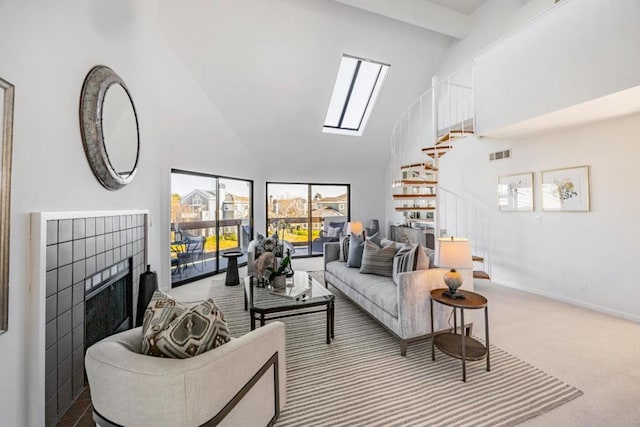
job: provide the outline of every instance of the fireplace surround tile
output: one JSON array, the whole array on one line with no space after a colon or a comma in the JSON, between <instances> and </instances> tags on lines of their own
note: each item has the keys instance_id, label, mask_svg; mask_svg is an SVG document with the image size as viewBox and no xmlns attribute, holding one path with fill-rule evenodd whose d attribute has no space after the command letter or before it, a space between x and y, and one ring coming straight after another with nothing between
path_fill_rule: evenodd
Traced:
<instances>
[{"instance_id":1,"label":"fireplace surround tile","mask_svg":"<svg viewBox=\"0 0 640 427\"><path fill-rule=\"evenodd\" d=\"M86 218L86 219L85 225L86 237L90 237L95 236L96 232L96 219L94 218Z\"/></svg>"},{"instance_id":2,"label":"fireplace surround tile","mask_svg":"<svg viewBox=\"0 0 640 427\"><path fill-rule=\"evenodd\" d=\"M71 241L73 238L73 221L70 219L58 220L58 242L62 242Z\"/></svg>"},{"instance_id":3,"label":"fireplace surround tile","mask_svg":"<svg viewBox=\"0 0 640 427\"><path fill-rule=\"evenodd\" d=\"M73 239L75 240L80 239L85 237L85 225L86 219L84 218L79 218L77 219L73 219Z\"/></svg>"},{"instance_id":4,"label":"fireplace surround tile","mask_svg":"<svg viewBox=\"0 0 640 427\"><path fill-rule=\"evenodd\" d=\"M56 423L72 401L84 389L85 293L85 281L92 284L99 279L104 280L108 277L94 277L106 268L130 258L132 307L132 322L135 316L140 274L145 270L146 258L146 240L145 213L119 215L92 215L70 219L66 216L46 220L46 235L43 240L46 244L45 287L46 307L45 320L45 380L46 398L44 402L45 425L49 426Z\"/></svg>"},{"instance_id":5,"label":"fireplace surround tile","mask_svg":"<svg viewBox=\"0 0 640 427\"><path fill-rule=\"evenodd\" d=\"M72 281L73 265L68 265L61 267L57 270L58 276L58 281L57 279L58 287L58 292L59 292L71 286L73 282Z\"/></svg>"},{"instance_id":6,"label":"fireplace surround tile","mask_svg":"<svg viewBox=\"0 0 640 427\"><path fill-rule=\"evenodd\" d=\"M46 271L50 271L57 268L58 267L57 260L58 254L57 249L57 245L53 245L47 246L46 251Z\"/></svg>"},{"instance_id":7,"label":"fireplace surround tile","mask_svg":"<svg viewBox=\"0 0 640 427\"><path fill-rule=\"evenodd\" d=\"M57 311L59 318L62 314L71 309L72 305L72 288L70 287L58 293Z\"/></svg>"},{"instance_id":8,"label":"fireplace surround tile","mask_svg":"<svg viewBox=\"0 0 640 427\"><path fill-rule=\"evenodd\" d=\"M52 295L46 299L46 321L49 322L56 319L57 313L57 295Z\"/></svg>"},{"instance_id":9,"label":"fireplace surround tile","mask_svg":"<svg viewBox=\"0 0 640 427\"><path fill-rule=\"evenodd\" d=\"M58 271L56 270L52 270L46 274L46 296L49 297L53 295L57 292L58 284Z\"/></svg>"},{"instance_id":10,"label":"fireplace surround tile","mask_svg":"<svg viewBox=\"0 0 640 427\"><path fill-rule=\"evenodd\" d=\"M92 256L96 254L96 241L95 236L93 237L87 237L85 241L86 251L86 255L87 257Z\"/></svg>"},{"instance_id":11,"label":"fireplace surround tile","mask_svg":"<svg viewBox=\"0 0 640 427\"><path fill-rule=\"evenodd\" d=\"M100 235L105 233L105 218L103 217L99 217L95 218L95 227L96 235Z\"/></svg>"},{"instance_id":12,"label":"fireplace surround tile","mask_svg":"<svg viewBox=\"0 0 640 427\"><path fill-rule=\"evenodd\" d=\"M86 256L85 243L85 239L83 238L81 239L74 239L73 244L73 262L78 261L84 259Z\"/></svg>"},{"instance_id":13,"label":"fireplace surround tile","mask_svg":"<svg viewBox=\"0 0 640 427\"><path fill-rule=\"evenodd\" d=\"M58 222L57 220L47 221L47 233L46 244L49 245L58 243Z\"/></svg>"},{"instance_id":14,"label":"fireplace surround tile","mask_svg":"<svg viewBox=\"0 0 640 427\"><path fill-rule=\"evenodd\" d=\"M85 259L78 261L73 264L73 283L78 283L79 281L83 281L86 276L85 267Z\"/></svg>"}]
</instances>

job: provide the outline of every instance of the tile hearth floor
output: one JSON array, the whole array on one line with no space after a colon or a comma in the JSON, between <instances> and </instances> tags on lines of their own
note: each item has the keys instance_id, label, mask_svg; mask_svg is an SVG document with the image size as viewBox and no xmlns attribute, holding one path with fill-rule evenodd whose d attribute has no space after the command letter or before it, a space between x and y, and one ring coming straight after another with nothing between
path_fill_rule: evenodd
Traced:
<instances>
[{"instance_id":1,"label":"tile hearth floor","mask_svg":"<svg viewBox=\"0 0 640 427\"><path fill-rule=\"evenodd\" d=\"M89 387L86 387L79 396L73 403L61 418L55 427L94 427L96 425L92 417L92 407Z\"/></svg>"}]
</instances>

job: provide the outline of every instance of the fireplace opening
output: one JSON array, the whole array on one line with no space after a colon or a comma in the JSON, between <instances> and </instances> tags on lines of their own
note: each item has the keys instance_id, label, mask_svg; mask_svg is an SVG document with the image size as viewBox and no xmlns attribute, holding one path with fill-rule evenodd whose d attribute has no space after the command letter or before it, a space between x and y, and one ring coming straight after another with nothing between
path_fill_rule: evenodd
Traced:
<instances>
[{"instance_id":1,"label":"fireplace opening","mask_svg":"<svg viewBox=\"0 0 640 427\"><path fill-rule=\"evenodd\" d=\"M132 273L130 265L130 259L126 259L86 279L85 284L85 350L97 342L109 336L133 327L132 298Z\"/></svg>"}]
</instances>

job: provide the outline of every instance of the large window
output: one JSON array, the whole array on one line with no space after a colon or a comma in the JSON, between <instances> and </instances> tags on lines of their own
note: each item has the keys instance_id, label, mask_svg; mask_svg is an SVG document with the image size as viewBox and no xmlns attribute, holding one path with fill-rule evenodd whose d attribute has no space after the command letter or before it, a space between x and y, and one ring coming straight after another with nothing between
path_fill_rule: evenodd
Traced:
<instances>
[{"instance_id":1,"label":"large window","mask_svg":"<svg viewBox=\"0 0 640 427\"><path fill-rule=\"evenodd\" d=\"M330 222L344 222L349 220L350 214L350 186L346 184L317 184L281 183L269 182L266 187L266 206L267 230L270 235L276 232L277 224L284 224L285 228L278 231L281 238L284 233L284 238L294 250L293 257L299 257L318 255L322 255L324 242L339 240L336 236L329 236L326 231Z\"/></svg>"},{"instance_id":2,"label":"large window","mask_svg":"<svg viewBox=\"0 0 640 427\"><path fill-rule=\"evenodd\" d=\"M240 250L245 252L253 235L253 181L178 170L173 169L171 175L171 270L172 287L224 271L227 266L227 258L220 256L227 251ZM238 259L239 263L246 262L246 255Z\"/></svg>"}]
</instances>

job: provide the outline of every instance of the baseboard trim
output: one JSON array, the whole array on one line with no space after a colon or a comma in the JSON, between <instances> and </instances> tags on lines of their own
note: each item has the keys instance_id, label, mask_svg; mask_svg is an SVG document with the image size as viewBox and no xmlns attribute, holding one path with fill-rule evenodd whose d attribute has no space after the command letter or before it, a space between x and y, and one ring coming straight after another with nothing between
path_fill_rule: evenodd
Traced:
<instances>
[{"instance_id":1,"label":"baseboard trim","mask_svg":"<svg viewBox=\"0 0 640 427\"><path fill-rule=\"evenodd\" d=\"M640 323L640 316L609 308L560 295L550 292L522 285L517 283L497 279L490 282L507 287L538 295L580 307L606 314L616 317L631 321L636 323Z\"/></svg>"}]
</instances>

